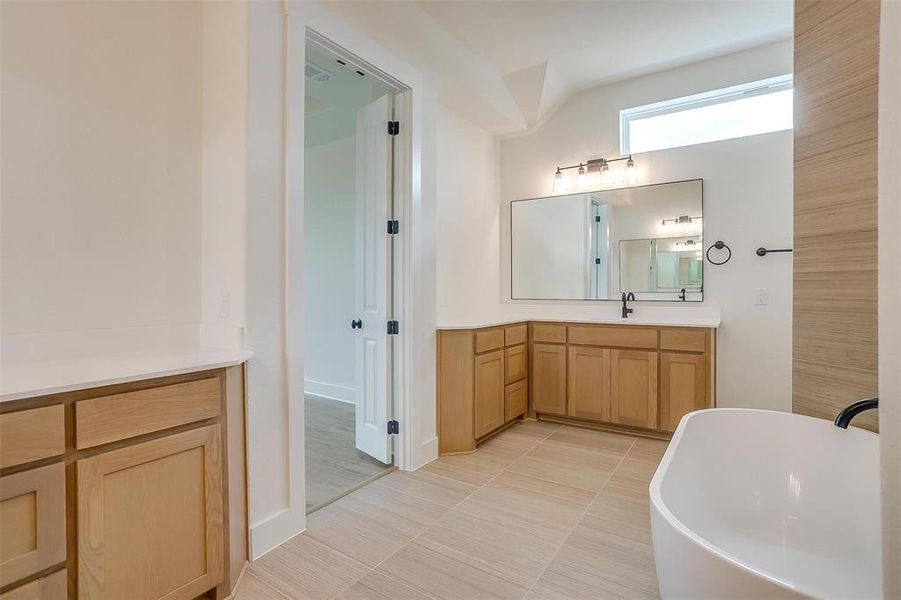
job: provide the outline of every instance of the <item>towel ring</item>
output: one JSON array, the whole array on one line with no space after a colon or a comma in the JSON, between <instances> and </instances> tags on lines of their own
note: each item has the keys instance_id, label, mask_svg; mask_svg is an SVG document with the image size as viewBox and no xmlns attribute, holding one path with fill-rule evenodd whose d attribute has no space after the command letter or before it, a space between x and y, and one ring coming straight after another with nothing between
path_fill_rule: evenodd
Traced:
<instances>
[{"instance_id":1,"label":"towel ring","mask_svg":"<svg viewBox=\"0 0 901 600\"><path fill-rule=\"evenodd\" d=\"M717 241L707 249L706 253L706 257L709 262L714 265L722 265L726 263L730 260L732 256L732 252L728 245L726 245L722 240ZM728 253L726 257L723 261L719 262L715 261L710 258L710 251L715 248L719 250L725 248Z\"/></svg>"}]
</instances>

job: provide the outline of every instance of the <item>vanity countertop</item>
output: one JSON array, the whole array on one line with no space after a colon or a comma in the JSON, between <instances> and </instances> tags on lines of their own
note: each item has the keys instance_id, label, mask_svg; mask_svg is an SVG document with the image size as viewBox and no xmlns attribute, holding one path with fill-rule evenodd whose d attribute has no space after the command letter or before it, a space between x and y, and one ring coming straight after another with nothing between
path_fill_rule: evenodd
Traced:
<instances>
[{"instance_id":1,"label":"vanity countertop","mask_svg":"<svg viewBox=\"0 0 901 600\"><path fill-rule=\"evenodd\" d=\"M36 360L2 365L0 381L0 402L22 399L103 386L227 367L243 363L253 356L251 351L198 348L185 348L180 350L107 354L93 354L76 358Z\"/></svg>"},{"instance_id":2,"label":"vanity countertop","mask_svg":"<svg viewBox=\"0 0 901 600\"><path fill-rule=\"evenodd\" d=\"M561 323L607 324L633 326L683 327L716 328L720 326L720 316L716 314L702 314L704 315L665 316L649 318L643 318L639 316L632 316L628 319L604 317L596 318L576 317L534 316L524 316L517 318L506 318L498 320L478 321L450 320L439 324L436 329L443 330L466 329L473 329L502 326L527 321L539 321Z\"/></svg>"}]
</instances>

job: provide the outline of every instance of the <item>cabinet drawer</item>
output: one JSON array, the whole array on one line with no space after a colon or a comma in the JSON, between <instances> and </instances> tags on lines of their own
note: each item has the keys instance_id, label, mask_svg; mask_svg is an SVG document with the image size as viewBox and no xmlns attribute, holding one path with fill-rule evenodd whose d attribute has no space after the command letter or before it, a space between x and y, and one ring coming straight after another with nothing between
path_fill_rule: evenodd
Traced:
<instances>
[{"instance_id":1,"label":"cabinet drawer","mask_svg":"<svg viewBox=\"0 0 901 600\"><path fill-rule=\"evenodd\" d=\"M700 329L660 329L660 348L664 350L672 350L694 352L706 352L707 331Z\"/></svg>"},{"instance_id":2,"label":"cabinet drawer","mask_svg":"<svg viewBox=\"0 0 901 600\"><path fill-rule=\"evenodd\" d=\"M634 327L572 326L568 326L568 341L572 344L621 347L628 348L639 348L656 349L658 333L657 329L650 329Z\"/></svg>"},{"instance_id":3,"label":"cabinet drawer","mask_svg":"<svg viewBox=\"0 0 901 600\"><path fill-rule=\"evenodd\" d=\"M76 428L76 448L81 449L95 446L214 417L220 414L221 408L219 378L214 377L204 379L114 395L78 401L75 406Z\"/></svg>"},{"instance_id":4,"label":"cabinet drawer","mask_svg":"<svg viewBox=\"0 0 901 600\"><path fill-rule=\"evenodd\" d=\"M566 343L566 327L562 325L535 323L532 326L532 342L558 343Z\"/></svg>"},{"instance_id":5,"label":"cabinet drawer","mask_svg":"<svg viewBox=\"0 0 901 600\"><path fill-rule=\"evenodd\" d=\"M504 331L505 343L504 341L505 346L512 346L520 344L525 344L527 340L527 324L519 324L521 325L516 325L505 327Z\"/></svg>"},{"instance_id":6,"label":"cabinet drawer","mask_svg":"<svg viewBox=\"0 0 901 600\"><path fill-rule=\"evenodd\" d=\"M64 561L66 557L65 468L62 462L25 471L0 478L0 581L1 587Z\"/></svg>"},{"instance_id":7,"label":"cabinet drawer","mask_svg":"<svg viewBox=\"0 0 901 600\"><path fill-rule=\"evenodd\" d=\"M61 404L0 415L0 468L22 464L63 454L65 450L64 415L64 408Z\"/></svg>"},{"instance_id":8,"label":"cabinet drawer","mask_svg":"<svg viewBox=\"0 0 901 600\"><path fill-rule=\"evenodd\" d=\"M505 349L505 383L512 383L527 377L528 369L528 356L525 344Z\"/></svg>"},{"instance_id":9,"label":"cabinet drawer","mask_svg":"<svg viewBox=\"0 0 901 600\"><path fill-rule=\"evenodd\" d=\"M500 328L495 329L480 331L475 334L475 353L482 353L503 348L504 344L504 330Z\"/></svg>"},{"instance_id":10,"label":"cabinet drawer","mask_svg":"<svg viewBox=\"0 0 901 600\"><path fill-rule=\"evenodd\" d=\"M19 587L13 589L0 595L0 600L66 600L67 596L67 570L63 569Z\"/></svg>"},{"instance_id":11,"label":"cabinet drawer","mask_svg":"<svg viewBox=\"0 0 901 600\"><path fill-rule=\"evenodd\" d=\"M526 380L522 380L505 387L505 422L508 422L516 418L521 416L525 413L527 404L527 392L528 388Z\"/></svg>"}]
</instances>

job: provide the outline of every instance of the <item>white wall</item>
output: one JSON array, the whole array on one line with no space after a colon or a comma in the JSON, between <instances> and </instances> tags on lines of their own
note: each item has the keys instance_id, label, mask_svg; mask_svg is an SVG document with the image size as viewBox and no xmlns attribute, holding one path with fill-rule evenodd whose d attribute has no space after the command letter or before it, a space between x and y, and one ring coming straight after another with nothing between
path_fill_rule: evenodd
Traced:
<instances>
[{"instance_id":1,"label":"white wall","mask_svg":"<svg viewBox=\"0 0 901 600\"><path fill-rule=\"evenodd\" d=\"M201 78L202 10L199 2L2 2L3 101L2 106L2 248L2 334L12 334L195 323L201 319Z\"/></svg>"},{"instance_id":2,"label":"white wall","mask_svg":"<svg viewBox=\"0 0 901 600\"><path fill-rule=\"evenodd\" d=\"M717 401L719 406L743 406L791 410L791 256L777 254L760 259L753 253L756 246L787 247L792 243L792 132L778 133L635 155L643 184L697 178L704 178L704 213L705 245L722 238L732 249L734 258L724 266L705 265L705 289L703 306L691 307L646 302L636 304L636 315L678 311L699 311L717 306L721 311L722 325L717 334ZM619 309L614 303L532 303L510 300L509 255L509 202L515 199L550 195L555 166L578 163L594 157L619 154L618 110L792 72L792 44L789 40L576 94L534 132L502 141L501 273L504 315L559 315L562 311L573 317L614 316ZM770 303L766 306L754 305L755 289L769 289Z\"/></svg>"},{"instance_id":3,"label":"white wall","mask_svg":"<svg viewBox=\"0 0 901 600\"><path fill-rule=\"evenodd\" d=\"M356 382L354 334L349 321L355 317L355 228L355 137L350 137L322 145L305 148L304 214L305 340L305 388L307 392L354 403Z\"/></svg>"},{"instance_id":4,"label":"white wall","mask_svg":"<svg viewBox=\"0 0 901 600\"><path fill-rule=\"evenodd\" d=\"M901 63L896 59L901 53L901 4L883 0L881 7L879 90L879 301L879 386L880 401L879 416L882 467L883 570L884 582L883 593L885 598L901 597L901 512L901 436L901 351L901 235L901 156Z\"/></svg>"},{"instance_id":5,"label":"white wall","mask_svg":"<svg viewBox=\"0 0 901 600\"><path fill-rule=\"evenodd\" d=\"M500 215L497 199L500 192L500 160L498 144L492 135L449 109L440 106L438 113L437 138L438 183L437 190L437 293L439 323L458 319L495 320L499 318Z\"/></svg>"}]
</instances>

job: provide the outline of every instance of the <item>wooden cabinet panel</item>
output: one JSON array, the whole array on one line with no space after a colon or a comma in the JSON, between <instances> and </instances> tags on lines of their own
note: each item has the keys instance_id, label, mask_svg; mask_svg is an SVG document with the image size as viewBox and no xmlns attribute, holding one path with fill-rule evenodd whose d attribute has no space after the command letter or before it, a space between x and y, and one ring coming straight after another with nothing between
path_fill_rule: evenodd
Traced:
<instances>
[{"instance_id":1,"label":"wooden cabinet panel","mask_svg":"<svg viewBox=\"0 0 901 600\"><path fill-rule=\"evenodd\" d=\"M63 569L19 587L13 589L0 595L0 600L66 600L67 596L67 569Z\"/></svg>"},{"instance_id":2,"label":"wooden cabinet panel","mask_svg":"<svg viewBox=\"0 0 901 600\"><path fill-rule=\"evenodd\" d=\"M63 454L65 450L64 415L64 408L62 404L8 413L0 415L0 468L22 464Z\"/></svg>"},{"instance_id":3,"label":"wooden cabinet panel","mask_svg":"<svg viewBox=\"0 0 901 600\"><path fill-rule=\"evenodd\" d=\"M566 411L566 346L545 344L532 344L532 383L531 394L533 407L535 411L542 413L565 415Z\"/></svg>"},{"instance_id":4,"label":"wooden cabinet panel","mask_svg":"<svg viewBox=\"0 0 901 600\"><path fill-rule=\"evenodd\" d=\"M658 344L658 330L654 328L646 328L638 326L616 327L606 326L579 325L575 326L568 326L568 343L573 344L655 349Z\"/></svg>"},{"instance_id":5,"label":"wooden cabinet panel","mask_svg":"<svg viewBox=\"0 0 901 600\"><path fill-rule=\"evenodd\" d=\"M642 428L656 429L657 425L657 352L626 350L611 350L611 422Z\"/></svg>"},{"instance_id":6,"label":"wooden cabinet panel","mask_svg":"<svg viewBox=\"0 0 901 600\"><path fill-rule=\"evenodd\" d=\"M64 561L66 556L65 468L63 462L25 471L0 478L0 586L4 586Z\"/></svg>"},{"instance_id":7,"label":"wooden cabinet panel","mask_svg":"<svg viewBox=\"0 0 901 600\"><path fill-rule=\"evenodd\" d=\"M219 425L211 425L100 454L77 461L78 577L79 598L128 598L136 600L189 600L218 585L223 579L224 548L223 525L223 488Z\"/></svg>"},{"instance_id":8,"label":"wooden cabinet panel","mask_svg":"<svg viewBox=\"0 0 901 600\"><path fill-rule=\"evenodd\" d=\"M573 417L610 422L610 398L611 382L610 349L601 348L570 346L568 350L568 360L567 369L568 373L567 390L568 400L567 415Z\"/></svg>"},{"instance_id":9,"label":"wooden cabinet panel","mask_svg":"<svg viewBox=\"0 0 901 600\"><path fill-rule=\"evenodd\" d=\"M711 406L708 396L708 390L706 356L697 354L662 353L660 359L660 430L674 432L684 414Z\"/></svg>"},{"instance_id":10,"label":"wooden cabinet panel","mask_svg":"<svg viewBox=\"0 0 901 600\"><path fill-rule=\"evenodd\" d=\"M79 450L217 416L221 413L220 387L218 378L213 377L199 380L78 401L75 406L76 418L76 445Z\"/></svg>"},{"instance_id":11,"label":"wooden cabinet panel","mask_svg":"<svg viewBox=\"0 0 901 600\"><path fill-rule=\"evenodd\" d=\"M474 429L476 438L482 437L505 423L504 397L504 352L499 350L493 352L476 356L474 362Z\"/></svg>"},{"instance_id":12,"label":"wooden cabinet panel","mask_svg":"<svg viewBox=\"0 0 901 600\"><path fill-rule=\"evenodd\" d=\"M707 349L707 339L708 331L701 329L660 329L660 348L663 350L672 350L692 352L705 352Z\"/></svg>"},{"instance_id":13,"label":"wooden cabinet panel","mask_svg":"<svg viewBox=\"0 0 901 600\"><path fill-rule=\"evenodd\" d=\"M528 356L525 344L505 349L505 383L511 383L526 378L528 373Z\"/></svg>"},{"instance_id":14,"label":"wooden cabinet panel","mask_svg":"<svg viewBox=\"0 0 901 600\"><path fill-rule=\"evenodd\" d=\"M475 449L473 393L473 368L474 336L472 330L440 330L438 334L438 382L437 389L438 411L438 428L439 454L470 452Z\"/></svg>"},{"instance_id":15,"label":"wooden cabinet panel","mask_svg":"<svg viewBox=\"0 0 901 600\"><path fill-rule=\"evenodd\" d=\"M505 398L504 402L505 410L505 421L508 422L524 414L527 407L527 380L521 380L505 387Z\"/></svg>"},{"instance_id":16,"label":"wooden cabinet panel","mask_svg":"<svg viewBox=\"0 0 901 600\"><path fill-rule=\"evenodd\" d=\"M475 334L475 353L481 353L491 351L503 348L504 344L504 330L500 328L495 329L480 331Z\"/></svg>"},{"instance_id":17,"label":"wooden cabinet panel","mask_svg":"<svg viewBox=\"0 0 901 600\"><path fill-rule=\"evenodd\" d=\"M525 344L527 341L527 324L519 324L505 327L504 334L505 340L504 342L505 346L511 346L521 344Z\"/></svg>"},{"instance_id":18,"label":"wooden cabinet panel","mask_svg":"<svg viewBox=\"0 0 901 600\"><path fill-rule=\"evenodd\" d=\"M533 323L532 328L532 342L561 343L566 343L566 327L562 325L539 323Z\"/></svg>"}]
</instances>

